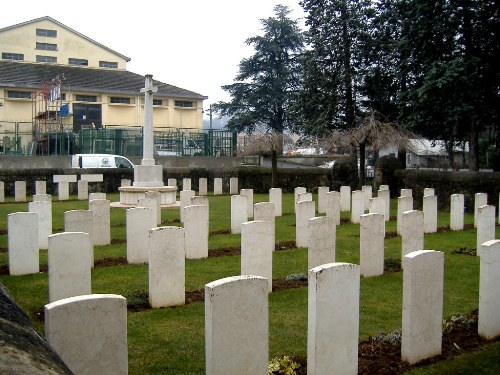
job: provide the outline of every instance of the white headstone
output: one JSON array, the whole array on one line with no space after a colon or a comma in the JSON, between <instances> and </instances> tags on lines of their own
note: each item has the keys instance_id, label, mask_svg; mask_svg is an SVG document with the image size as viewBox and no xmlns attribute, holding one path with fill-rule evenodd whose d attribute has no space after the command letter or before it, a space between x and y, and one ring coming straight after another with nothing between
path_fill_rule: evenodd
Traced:
<instances>
[{"instance_id":1,"label":"white headstone","mask_svg":"<svg viewBox=\"0 0 500 375\"><path fill-rule=\"evenodd\" d=\"M35 194L38 195L47 194L46 191L46 181L41 181L37 180L36 182L35 180Z\"/></svg>"},{"instance_id":2,"label":"white headstone","mask_svg":"<svg viewBox=\"0 0 500 375\"><path fill-rule=\"evenodd\" d=\"M65 232L52 235L49 238L48 258L49 302L53 302L68 297L91 294L91 277L92 247L89 234L81 232Z\"/></svg>"},{"instance_id":3,"label":"white headstone","mask_svg":"<svg viewBox=\"0 0 500 375\"><path fill-rule=\"evenodd\" d=\"M25 202L26 200L26 181L15 181L15 202Z\"/></svg>"},{"instance_id":4,"label":"white headstone","mask_svg":"<svg viewBox=\"0 0 500 375\"><path fill-rule=\"evenodd\" d=\"M205 286L205 318L206 374L239 374L243 372L247 374L268 374L269 342L268 287L268 279L251 275L246 275L221 279L210 283Z\"/></svg>"},{"instance_id":5,"label":"white headstone","mask_svg":"<svg viewBox=\"0 0 500 375\"><path fill-rule=\"evenodd\" d=\"M351 218L351 222L354 223L359 223L360 221L360 216L365 213L364 212L365 203L364 202L364 192L360 190L356 190L352 192L352 201Z\"/></svg>"},{"instance_id":6,"label":"white headstone","mask_svg":"<svg viewBox=\"0 0 500 375\"><path fill-rule=\"evenodd\" d=\"M340 225L340 196L341 198L340 192L336 191L331 191L326 194L326 216L331 217L336 225Z\"/></svg>"},{"instance_id":7,"label":"white headstone","mask_svg":"<svg viewBox=\"0 0 500 375\"><path fill-rule=\"evenodd\" d=\"M487 202L487 193L476 193L475 195L474 208L474 227L477 227L477 215L479 207L489 204Z\"/></svg>"},{"instance_id":8,"label":"white headstone","mask_svg":"<svg viewBox=\"0 0 500 375\"><path fill-rule=\"evenodd\" d=\"M495 206L485 205L478 208L477 219L477 239L476 243L477 255L480 255L481 248L481 244L488 241L495 239L495 233L496 211Z\"/></svg>"},{"instance_id":9,"label":"white headstone","mask_svg":"<svg viewBox=\"0 0 500 375\"><path fill-rule=\"evenodd\" d=\"M315 201L303 201L296 204L296 247L307 247L309 244L309 219L315 217Z\"/></svg>"},{"instance_id":10,"label":"white headstone","mask_svg":"<svg viewBox=\"0 0 500 375\"><path fill-rule=\"evenodd\" d=\"M343 212L347 212L351 210L351 187L349 186L341 186L340 189L341 201L340 199L341 211Z\"/></svg>"},{"instance_id":11,"label":"white headstone","mask_svg":"<svg viewBox=\"0 0 500 375\"><path fill-rule=\"evenodd\" d=\"M379 190L390 190L389 187L389 185L380 185Z\"/></svg>"},{"instance_id":12,"label":"white headstone","mask_svg":"<svg viewBox=\"0 0 500 375\"><path fill-rule=\"evenodd\" d=\"M222 186L222 178L214 178L214 195L221 195L223 191Z\"/></svg>"},{"instance_id":13,"label":"white headstone","mask_svg":"<svg viewBox=\"0 0 500 375\"><path fill-rule=\"evenodd\" d=\"M132 185L132 183L131 179L121 179L120 186L123 187L128 187Z\"/></svg>"},{"instance_id":14,"label":"white headstone","mask_svg":"<svg viewBox=\"0 0 500 375\"><path fill-rule=\"evenodd\" d=\"M241 189L240 194L247 197L247 214L248 218L253 218L254 214L253 212L254 198L254 194L253 189Z\"/></svg>"},{"instance_id":15,"label":"white headstone","mask_svg":"<svg viewBox=\"0 0 500 375\"><path fill-rule=\"evenodd\" d=\"M146 192L145 193L145 198L147 199L151 199L154 203L152 204L156 204L156 210L152 210L157 212L156 213L156 223L159 227L161 224L161 193L157 191L148 191Z\"/></svg>"},{"instance_id":16,"label":"white headstone","mask_svg":"<svg viewBox=\"0 0 500 375\"><path fill-rule=\"evenodd\" d=\"M90 182L103 182L104 178L103 174L81 174L80 177L81 180L84 180Z\"/></svg>"},{"instance_id":17,"label":"white headstone","mask_svg":"<svg viewBox=\"0 0 500 375\"><path fill-rule=\"evenodd\" d=\"M123 296L107 294L102 295L94 294L67 298L45 305L45 337L71 371L76 374L128 374L127 318L127 311L126 300Z\"/></svg>"},{"instance_id":18,"label":"white headstone","mask_svg":"<svg viewBox=\"0 0 500 375\"><path fill-rule=\"evenodd\" d=\"M294 190L294 210L296 210L296 203L298 202L299 194L305 193L307 192L305 187L295 187Z\"/></svg>"},{"instance_id":19,"label":"white headstone","mask_svg":"<svg viewBox=\"0 0 500 375\"><path fill-rule=\"evenodd\" d=\"M184 219L185 241L185 253L187 259L199 259L208 257L208 247L209 225L209 211L207 205L191 205L184 208Z\"/></svg>"},{"instance_id":20,"label":"white headstone","mask_svg":"<svg viewBox=\"0 0 500 375\"><path fill-rule=\"evenodd\" d=\"M207 196L208 194L208 182L207 178L199 178L199 189L198 195L201 196Z\"/></svg>"},{"instance_id":21,"label":"white headstone","mask_svg":"<svg viewBox=\"0 0 500 375\"><path fill-rule=\"evenodd\" d=\"M191 198L191 205L202 205L207 206L208 209L209 207L209 201L208 196L195 196Z\"/></svg>"},{"instance_id":22,"label":"white headstone","mask_svg":"<svg viewBox=\"0 0 500 375\"><path fill-rule=\"evenodd\" d=\"M401 225L403 211L404 212L413 210L413 198L411 197L405 197L401 196L403 197L398 197L397 204L397 234L400 235L401 233Z\"/></svg>"},{"instance_id":23,"label":"white headstone","mask_svg":"<svg viewBox=\"0 0 500 375\"><path fill-rule=\"evenodd\" d=\"M385 218L386 214L386 201L381 197L377 197L375 198L371 198L369 204L369 213L375 213L384 215L384 221L388 221L389 220Z\"/></svg>"},{"instance_id":24,"label":"white headstone","mask_svg":"<svg viewBox=\"0 0 500 375\"><path fill-rule=\"evenodd\" d=\"M241 275L253 275L265 277L268 281L268 291L272 293L272 255L275 247L274 230L268 221L251 221L241 224Z\"/></svg>"},{"instance_id":25,"label":"white headstone","mask_svg":"<svg viewBox=\"0 0 500 375\"><path fill-rule=\"evenodd\" d=\"M230 195L234 195L238 194L239 189L238 184L238 178L236 177L231 177L230 180Z\"/></svg>"},{"instance_id":26,"label":"white headstone","mask_svg":"<svg viewBox=\"0 0 500 375\"><path fill-rule=\"evenodd\" d=\"M371 213L367 214L361 215L360 222L360 267L361 275L365 277L378 276L383 274L384 270L384 250L385 224L384 215L380 213Z\"/></svg>"},{"instance_id":27,"label":"white headstone","mask_svg":"<svg viewBox=\"0 0 500 375\"><path fill-rule=\"evenodd\" d=\"M177 187L177 179L173 178L169 178L167 181L167 185L173 187Z\"/></svg>"},{"instance_id":28,"label":"white headstone","mask_svg":"<svg viewBox=\"0 0 500 375\"><path fill-rule=\"evenodd\" d=\"M89 199L89 190L88 181L86 180L78 180L77 184L78 194L78 200L85 200Z\"/></svg>"},{"instance_id":29,"label":"white headstone","mask_svg":"<svg viewBox=\"0 0 500 375\"><path fill-rule=\"evenodd\" d=\"M191 187L191 179L189 178L183 178L182 183L182 190L192 190Z\"/></svg>"},{"instance_id":30,"label":"white headstone","mask_svg":"<svg viewBox=\"0 0 500 375\"><path fill-rule=\"evenodd\" d=\"M478 334L482 337L489 340L494 338L500 336L500 304L500 272L500 240L493 240L485 242L481 245L479 294L478 325Z\"/></svg>"},{"instance_id":31,"label":"white headstone","mask_svg":"<svg viewBox=\"0 0 500 375\"><path fill-rule=\"evenodd\" d=\"M368 210L369 208L370 199L373 197L373 191L372 186L366 185L361 187L364 194L364 210Z\"/></svg>"},{"instance_id":32,"label":"white headstone","mask_svg":"<svg viewBox=\"0 0 500 375\"><path fill-rule=\"evenodd\" d=\"M231 195L231 234L241 233L241 224L248 221L248 217L247 198L246 196L238 195Z\"/></svg>"},{"instance_id":33,"label":"white headstone","mask_svg":"<svg viewBox=\"0 0 500 375\"><path fill-rule=\"evenodd\" d=\"M405 189L401 189L400 196L403 197L412 197L412 189L409 189L405 188L407 189L403 188Z\"/></svg>"},{"instance_id":34,"label":"white headstone","mask_svg":"<svg viewBox=\"0 0 500 375\"><path fill-rule=\"evenodd\" d=\"M444 253L428 250L419 250L406 255L403 260L404 265L403 282L403 302L402 327L401 360L413 364L424 359L441 354L442 336L443 302Z\"/></svg>"},{"instance_id":35,"label":"white headstone","mask_svg":"<svg viewBox=\"0 0 500 375\"><path fill-rule=\"evenodd\" d=\"M149 231L149 302L152 308L156 308L180 305L185 305L185 257L184 228L170 227L164 227L154 228Z\"/></svg>"},{"instance_id":36,"label":"white headstone","mask_svg":"<svg viewBox=\"0 0 500 375\"><path fill-rule=\"evenodd\" d=\"M424 188L423 196L424 194L424 196L435 195L435 189L433 188Z\"/></svg>"},{"instance_id":37,"label":"white headstone","mask_svg":"<svg viewBox=\"0 0 500 375\"><path fill-rule=\"evenodd\" d=\"M412 210L406 211L402 214L401 230L402 252L402 257L410 253L415 251L422 250L424 246L424 215L422 211Z\"/></svg>"},{"instance_id":38,"label":"white headstone","mask_svg":"<svg viewBox=\"0 0 500 375\"><path fill-rule=\"evenodd\" d=\"M270 189L269 190L269 202L274 204L275 210L275 216L282 216L282 189L280 188L272 188Z\"/></svg>"},{"instance_id":39,"label":"white headstone","mask_svg":"<svg viewBox=\"0 0 500 375\"><path fill-rule=\"evenodd\" d=\"M149 236L149 230L157 226L152 226L152 218L153 216L152 209L147 207L136 207L134 208L130 208L126 210L126 236L127 240L126 247L127 260L129 264L140 264L149 262L149 250L148 246Z\"/></svg>"},{"instance_id":40,"label":"white headstone","mask_svg":"<svg viewBox=\"0 0 500 375\"><path fill-rule=\"evenodd\" d=\"M329 187L325 186L322 186L318 187L318 213L326 213L327 198L326 194L330 191Z\"/></svg>"},{"instance_id":41,"label":"white headstone","mask_svg":"<svg viewBox=\"0 0 500 375\"><path fill-rule=\"evenodd\" d=\"M346 263L330 263L309 270L308 295L307 373L311 375L328 374L357 374L358 368L359 299L360 289L360 275L359 266Z\"/></svg>"},{"instance_id":42,"label":"white headstone","mask_svg":"<svg viewBox=\"0 0 500 375\"><path fill-rule=\"evenodd\" d=\"M384 217L385 221L389 221L390 219L390 192L387 188L386 190L379 190L378 193L377 197L384 200Z\"/></svg>"},{"instance_id":43,"label":"white headstone","mask_svg":"<svg viewBox=\"0 0 500 375\"><path fill-rule=\"evenodd\" d=\"M464 194L451 194L450 211L450 230L463 230L464 226Z\"/></svg>"},{"instance_id":44,"label":"white headstone","mask_svg":"<svg viewBox=\"0 0 500 375\"><path fill-rule=\"evenodd\" d=\"M5 183L2 181L0 181L0 202L5 202Z\"/></svg>"},{"instance_id":45,"label":"white headstone","mask_svg":"<svg viewBox=\"0 0 500 375\"><path fill-rule=\"evenodd\" d=\"M180 193L180 222L183 223L184 221L184 208L192 204L191 200L195 195L195 191L193 190L182 190Z\"/></svg>"},{"instance_id":46,"label":"white headstone","mask_svg":"<svg viewBox=\"0 0 500 375\"><path fill-rule=\"evenodd\" d=\"M325 264L335 262L336 240L336 225L333 219L326 216L315 217L308 220L308 230L309 234L308 243L308 269L310 269Z\"/></svg>"},{"instance_id":47,"label":"white headstone","mask_svg":"<svg viewBox=\"0 0 500 375\"><path fill-rule=\"evenodd\" d=\"M275 219L275 208L273 203L267 202L260 202L255 204L254 205L254 220L257 221L266 221L271 222L274 227Z\"/></svg>"},{"instance_id":48,"label":"white headstone","mask_svg":"<svg viewBox=\"0 0 500 375\"><path fill-rule=\"evenodd\" d=\"M96 200L100 199L103 200L107 199L106 193L100 192L92 192L94 193L90 193L88 197L88 200Z\"/></svg>"},{"instance_id":49,"label":"white headstone","mask_svg":"<svg viewBox=\"0 0 500 375\"><path fill-rule=\"evenodd\" d=\"M52 201L35 201L28 203L28 211L37 213L38 221L38 245L40 249L48 249L48 238L52 233Z\"/></svg>"},{"instance_id":50,"label":"white headstone","mask_svg":"<svg viewBox=\"0 0 500 375\"><path fill-rule=\"evenodd\" d=\"M92 245L107 245L111 243L110 222L110 201L108 200L96 199L98 200L89 200L89 209L93 214Z\"/></svg>"},{"instance_id":51,"label":"white headstone","mask_svg":"<svg viewBox=\"0 0 500 375\"><path fill-rule=\"evenodd\" d=\"M8 242L8 251L9 275L21 275L39 273L39 257L38 234L38 221L37 214L33 212L19 212L7 214Z\"/></svg>"},{"instance_id":52,"label":"white headstone","mask_svg":"<svg viewBox=\"0 0 500 375\"><path fill-rule=\"evenodd\" d=\"M437 204L437 195L427 195L423 197L423 202L424 224L424 233L437 233L437 217L438 213Z\"/></svg>"},{"instance_id":53,"label":"white headstone","mask_svg":"<svg viewBox=\"0 0 500 375\"><path fill-rule=\"evenodd\" d=\"M64 212L64 232L81 232L88 233L92 244L93 232L93 212L89 210L72 210ZM92 250L91 255L91 267L95 266L94 265L94 255Z\"/></svg>"},{"instance_id":54,"label":"white headstone","mask_svg":"<svg viewBox=\"0 0 500 375\"><path fill-rule=\"evenodd\" d=\"M58 199L61 201L70 199L69 198L69 183L73 183L77 182L77 176L75 175L53 175L53 183L57 183L58 185Z\"/></svg>"},{"instance_id":55,"label":"white headstone","mask_svg":"<svg viewBox=\"0 0 500 375\"><path fill-rule=\"evenodd\" d=\"M37 194L33 195L33 202L38 201L38 202L43 201L53 202L52 201L52 196L49 194Z\"/></svg>"}]
</instances>

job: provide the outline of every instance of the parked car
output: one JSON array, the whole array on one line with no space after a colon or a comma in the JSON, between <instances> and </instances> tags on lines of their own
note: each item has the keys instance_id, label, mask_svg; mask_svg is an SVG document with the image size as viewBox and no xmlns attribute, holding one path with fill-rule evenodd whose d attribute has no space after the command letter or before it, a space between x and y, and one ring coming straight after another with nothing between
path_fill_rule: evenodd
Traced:
<instances>
[{"instance_id":1,"label":"parked car","mask_svg":"<svg viewBox=\"0 0 500 375\"><path fill-rule=\"evenodd\" d=\"M72 156L72 168L133 168L134 164L130 160L125 157L120 155L104 154L76 154Z\"/></svg>"}]
</instances>

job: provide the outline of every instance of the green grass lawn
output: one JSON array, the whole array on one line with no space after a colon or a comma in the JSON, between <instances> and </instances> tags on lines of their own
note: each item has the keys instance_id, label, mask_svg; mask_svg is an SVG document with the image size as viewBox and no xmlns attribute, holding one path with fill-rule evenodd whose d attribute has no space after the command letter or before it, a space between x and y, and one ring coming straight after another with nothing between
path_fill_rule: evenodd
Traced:
<instances>
[{"instance_id":1,"label":"green grass lawn","mask_svg":"<svg viewBox=\"0 0 500 375\"><path fill-rule=\"evenodd\" d=\"M205 372L204 305L200 301L182 306L128 313L129 373L134 374L201 374ZM476 232L473 228L458 232L445 231L425 236L425 248L445 252L444 303L444 318L469 313L478 307L479 257L462 254L453 254L454 250L476 247ZM307 287L274 292L269 295L269 357L289 355L307 356ZM388 333L401 328L402 288L402 271L361 280L360 311L360 341L383 332ZM98 267L92 270L92 293L112 293L127 296L148 289L148 265L120 265L105 267ZM471 373L490 374L500 373L500 345L497 341L477 351L411 372L417 374L467 374ZM0 280L5 284L19 304L43 333L43 325L38 318L40 311L48 301L48 289L47 272L33 275L21 276L0 275ZM186 291L202 290L205 284L221 278L240 275L240 256L224 256L186 261ZM228 195L210 197L209 249L240 246L240 235L226 234L230 227L230 199ZM274 252L273 257L273 279L281 279L293 273L307 273L307 249L300 248ZM359 225L344 223L337 227L336 261L342 262L359 263ZM276 242L295 241L295 217L293 211L293 194L283 194L283 216L276 218ZM9 200L0 205L0 249L0 266L8 265L6 223L8 213L27 211L28 203L15 203ZM75 200L60 202L53 200L53 233L63 232L63 217L65 210L86 209L89 203ZM125 209L112 208L111 213L111 239L125 240ZM116 244L94 247L95 259L126 257L126 244L118 240ZM401 238L392 236L385 239L385 258L396 261L401 259ZM162 225L180 226L178 210L162 210ZM438 227L449 226L449 212L439 212ZM268 195L254 194L254 203L267 201ZM394 220L386 224L386 232L394 232L397 228ZM47 251L40 251L40 264L47 264ZM118 194L108 194L108 200L119 201ZM396 216L396 202L392 200L391 216ZM467 214L465 223L473 223L473 217ZM349 219L350 213L342 213L342 219Z\"/></svg>"}]
</instances>

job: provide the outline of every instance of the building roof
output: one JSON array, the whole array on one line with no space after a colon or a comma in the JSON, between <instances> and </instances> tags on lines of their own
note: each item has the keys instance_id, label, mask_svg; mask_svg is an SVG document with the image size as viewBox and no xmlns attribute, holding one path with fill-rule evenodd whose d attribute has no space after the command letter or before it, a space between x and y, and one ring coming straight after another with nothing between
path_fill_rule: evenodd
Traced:
<instances>
[{"instance_id":1,"label":"building roof","mask_svg":"<svg viewBox=\"0 0 500 375\"><path fill-rule=\"evenodd\" d=\"M446 146L445 141L439 140L417 139L410 139L408 143L408 150L416 154L421 156L428 155L442 156L447 155ZM461 152L464 150L454 144L453 149L454 152ZM465 151L468 151L468 141L465 145Z\"/></svg>"},{"instance_id":2,"label":"building roof","mask_svg":"<svg viewBox=\"0 0 500 375\"><path fill-rule=\"evenodd\" d=\"M29 63L14 61L0 61L0 87L9 87L21 89L39 90L44 83L63 76L62 85L64 91L75 91L130 95L138 95L145 84L145 76L124 70L82 67L42 63ZM153 84L158 87L157 97L170 97L203 100L208 98L200 94L158 81L153 80Z\"/></svg>"},{"instance_id":3,"label":"building roof","mask_svg":"<svg viewBox=\"0 0 500 375\"><path fill-rule=\"evenodd\" d=\"M42 17L28 21L13 25L0 29L0 32L8 30L38 22L43 21L48 21L54 23L63 28L71 32L102 48L110 52L119 56L127 61L127 62L131 60L130 58L107 47L82 34L54 19L48 16L44 16L46 17Z\"/></svg>"}]
</instances>

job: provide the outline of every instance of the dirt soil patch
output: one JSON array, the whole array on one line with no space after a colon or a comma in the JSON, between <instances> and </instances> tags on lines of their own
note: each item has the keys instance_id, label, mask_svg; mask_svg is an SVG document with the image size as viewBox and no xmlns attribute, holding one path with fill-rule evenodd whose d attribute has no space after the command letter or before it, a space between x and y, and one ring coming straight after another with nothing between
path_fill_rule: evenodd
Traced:
<instances>
[{"instance_id":1,"label":"dirt soil patch","mask_svg":"<svg viewBox=\"0 0 500 375\"><path fill-rule=\"evenodd\" d=\"M358 352L358 375L391 375L402 374L414 368L425 366L468 352L475 350L489 342L478 335L477 316L477 310L469 314L470 323L464 324L460 321L447 321L445 329L443 333L442 344L442 354L422 361L412 365L401 361L401 345L381 341L372 337L359 343ZM296 356L291 358L302 366L295 373L303 375L307 374L307 360L302 357Z\"/></svg>"}]
</instances>

